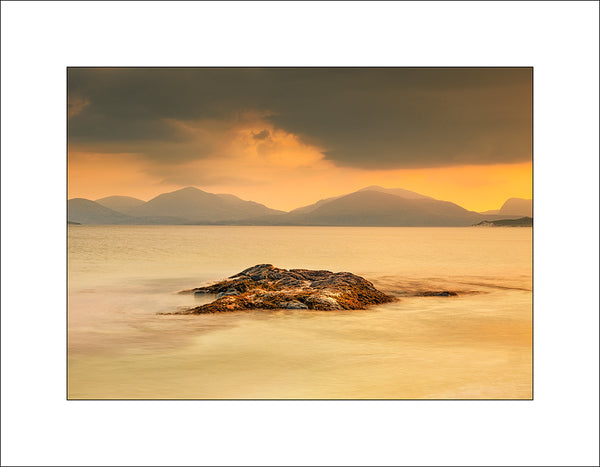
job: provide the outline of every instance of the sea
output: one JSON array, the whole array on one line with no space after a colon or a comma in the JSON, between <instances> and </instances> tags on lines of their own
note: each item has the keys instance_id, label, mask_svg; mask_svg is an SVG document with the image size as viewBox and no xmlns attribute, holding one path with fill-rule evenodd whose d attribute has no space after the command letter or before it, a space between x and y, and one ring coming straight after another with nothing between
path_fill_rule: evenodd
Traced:
<instances>
[{"instance_id":1,"label":"sea","mask_svg":"<svg viewBox=\"0 0 600 467\"><path fill-rule=\"evenodd\" d=\"M532 228L465 228L234 226L115 226L69 225L68 229L67 398L77 399L532 399ZM278 267L348 271L370 280L379 290L397 296L400 300L358 311L262 310L204 315L161 315L212 301L212 296L197 297L177 292L229 277L251 266L265 262ZM458 297L418 297L410 295L425 290L457 290Z\"/></svg>"}]
</instances>

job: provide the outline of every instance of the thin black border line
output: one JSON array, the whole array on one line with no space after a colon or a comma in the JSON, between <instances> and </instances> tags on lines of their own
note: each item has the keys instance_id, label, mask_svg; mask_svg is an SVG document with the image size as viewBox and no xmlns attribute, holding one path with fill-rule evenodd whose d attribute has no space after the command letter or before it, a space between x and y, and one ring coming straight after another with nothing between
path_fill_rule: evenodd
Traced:
<instances>
[{"instance_id":1,"label":"thin black border line","mask_svg":"<svg viewBox=\"0 0 600 467\"><path fill-rule=\"evenodd\" d=\"M535 224L535 216L534 175L535 172L534 167L534 95L534 68L531 66L531 157L532 169L531 178L532 214L531 249L531 315L531 400L534 401L534 360L535 362L534 353L534 301L535 297L534 292L534 250L535 246L534 242Z\"/></svg>"},{"instance_id":2,"label":"thin black border line","mask_svg":"<svg viewBox=\"0 0 600 467\"><path fill-rule=\"evenodd\" d=\"M315 2L321 2L324 0L259 0L268 2L285 1L295 3L300 3L308 1ZM437 3L456 2L456 0L416 0L419 1L425 1L429 3ZM349 2L361 2L365 4L366 0L326 0L328 1L348 3ZM521 2L524 0L483 0L484 1L497 3L502 2ZM141 2L145 3L155 1L165 2L165 0L129 0L127 1ZM219 1L238 2L243 3L254 0L216 0ZM32 0L1 0L4 2L9 2L30 1ZM178 1L191 2L208 1L210 0L180 0ZM560 2L565 3L565 0L543 0L546 2ZM377 0L380 1L391 2L406 1L408 0ZM596 2L599 0L576 0L579 2ZM471 2L482 1L482 0L461 0L464 1ZM124 0L102 0L105 1L120 2ZM65 1L79 1L77 0L62 0Z\"/></svg>"},{"instance_id":3,"label":"thin black border line","mask_svg":"<svg viewBox=\"0 0 600 467\"><path fill-rule=\"evenodd\" d=\"M68 208L68 199L69 175L68 171L69 167L69 109L68 105L69 97L69 67L65 68L65 99L66 103L65 116L65 121L66 125L65 130L66 141L65 148L66 153L65 162L65 174L66 178L65 193L65 211L67 227L66 226L65 245L66 251L65 260L65 275L66 279L65 290L66 301L65 305L66 318L65 322L66 328L66 351L65 382L66 400L69 401L69 387L69 266L69 241Z\"/></svg>"},{"instance_id":4,"label":"thin black border line","mask_svg":"<svg viewBox=\"0 0 600 467\"><path fill-rule=\"evenodd\" d=\"M192 399L128 398L106 399L69 399L68 383L69 365L69 320L68 305L69 301L68 272L68 224L65 237L66 245L65 267L66 275L66 321L66 350L65 354L66 362L66 402L77 402L100 401L104 402L123 401L128 402L132 401L203 402L215 401L220 402L232 401L241 402L257 402L280 401L286 402L303 401L330 402L335 401L379 401L383 402L396 401L409 401L428 402L432 401L455 402L473 401L514 402L534 402L534 368L535 364L534 351L534 264L533 260L534 256L535 220L532 225L532 234L531 243L532 247L531 264L532 269L531 286L532 291L531 310L531 398L499 399L430 399L426 398L416 399L373 399L369 398L353 399L214 399ZM136 69L140 68L153 69L263 69L339 69L420 69L474 69L478 68L515 69L526 68L531 70L531 152L532 174L531 178L532 188L532 219L535 219L534 182L534 97L534 66L372 66L213 66L67 66L65 70L66 99L66 110L65 114L66 124L66 164L65 209L66 217L68 221L68 157L69 135L68 108L68 83L69 69L88 69L111 68Z\"/></svg>"},{"instance_id":5,"label":"thin black border line","mask_svg":"<svg viewBox=\"0 0 600 467\"><path fill-rule=\"evenodd\" d=\"M80 65L70 65L66 67L67 71L70 69L168 69L178 70L189 69L283 69L437 69L441 70L454 69L530 69L533 71L534 66L495 66L491 65L473 66L367 66L349 65L327 66L304 66L300 65L296 66L270 66L266 65L248 66L153 66L149 65L125 66L119 65L115 66L107 65L90 66ZM559 2L565 0L555 0ZM160 2L165 0L156 0Z\"/></svg>"}]
</instances>

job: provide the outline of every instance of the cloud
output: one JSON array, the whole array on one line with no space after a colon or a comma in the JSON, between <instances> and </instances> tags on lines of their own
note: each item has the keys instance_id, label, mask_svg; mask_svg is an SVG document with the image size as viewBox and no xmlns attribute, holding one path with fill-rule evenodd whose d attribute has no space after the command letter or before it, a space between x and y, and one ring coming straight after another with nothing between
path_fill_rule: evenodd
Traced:
<instances>
[{"instance_id":1,"label":"cloud","mask_svg":"<svg viewBox=\"0 0 600 467\"><path fill-rule=\"evenodd\" d=\"M98 162L104 159L108 165L114 166L119 156L135 162L137 170L162 184L171 185L217 186L228 185L248 186L260 184L270 184L273 180L285 178L292 179L298 175L333 170L334 164L326 159L320 148L305 143L295 135L274 126L266 117L259 113L245 112L227 120L204 119L194 120L169 120L164 122L178 138L172 140L158 141L142 141L98 143L94 145L77 143L69 145L69 165L88 163L91 156Z\"/></svg>"},{"instance_id":2,"label":"cloud","mask_svg":"<svg viewBox=\"0 0 600 467\"><path fill-rule=\"evenodd\" d=\"M69 96L67 105L68 119L70 119L74 116L82 112L83 109L89 105L89 100L83 97L73 96Z\"/></svg>"},{"instance_id":3,"label":"cloud","mask_svg":"<svg viewBox=\"0 0 600 467\"><path fill-rule=\"evenodd\" d=\"M253 132L253 138L256 140L265 140L269 138L270 137L270 133L268 130L264 130L260 132L255 134Z\"/></svg>"},{"instance_id":4,"label":"cloud","mask_svg":"<svg viewBox=\"0 0 600 467\"><path fill-rule=\"evenodd\" d=\"M68 73L69 101L77 118L69 120L70 142L118 152L136 152L153 164L185 164L195 160L238 157L226 151L237 130L252 122L261 121L246 135L256 143L256 154L273 158L284 145L284 135L295 138L295 144L319 149L322 158L339 167L388 169L439 167L472 164L484 165L531 161L532 73L530 68L152 68L69 68ZM84 98L85 106L74 104Z\"/></svg>"}]
</instances>

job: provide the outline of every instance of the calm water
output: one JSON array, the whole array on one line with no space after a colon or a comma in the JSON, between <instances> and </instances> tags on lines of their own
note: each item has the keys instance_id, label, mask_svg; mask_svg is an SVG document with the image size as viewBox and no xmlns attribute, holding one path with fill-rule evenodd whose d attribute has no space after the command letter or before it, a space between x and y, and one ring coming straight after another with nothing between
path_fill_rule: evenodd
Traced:
<instances>
[{"instance_id":1,"label":"calm water","mask_svg":"<svg viewBox=\"0 0 600 467\"><path fill-rule=\"evenodd\" d=\"M180 226L68 226L68 397L73 399L142 398L178 399L263 398L531 398L532 230L528 228L386 228ZM349 271L369 279L382 291L400 295L410 290L450 289L468 292L458 297L404 297L398 302L355 312L268 311L194 316L162 316L156 314L193 306L208 300L186 295L177 295L177 291L198 286L207 281L222 279L257 263L271 263L279 267Z\"/></svg>"}]
</instances>

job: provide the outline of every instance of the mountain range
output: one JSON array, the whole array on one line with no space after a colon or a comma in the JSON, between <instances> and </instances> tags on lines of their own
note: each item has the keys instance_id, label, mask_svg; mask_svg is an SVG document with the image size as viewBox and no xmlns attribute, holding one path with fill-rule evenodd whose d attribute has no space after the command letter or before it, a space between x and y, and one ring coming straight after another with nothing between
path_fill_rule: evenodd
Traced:
<instances>
[{"instance_id":1,"label":"mountain range","mask_svg":"<svg viewBox=\"0 0 600 467\"><path fill-rule=\"evenodd\" d=\"M229 222L259 216L281 214L285 211L274 210L256 202L243 200L233 195L209 193L193 187L188 187L173 192L161 194L146 202L136 198L121 196L111 196L93 201L81 198L69 199L67 205L68 221L86 224L213 224L217 222Z\"/></svg>"},{"instance_id":2,"label":"mountain range","mask_svg":"<svg viewBox=\"0 0 600 467\"><path fill-rule=\"evenodd\" d=\"M81 198L68 199L68 219L69 223L92 224L204 224L235 225L311 225L334 226L469 226L481 221L508 218L501 211L518 211L526 209L528 200L510 199L496 212L479 213L467 210L452 202L438 200L415 192L398 188L390 189L374 186L369 186L355 192L321 200L313 204L287 212L275 210L253 201L246 201L230 194L213 194L191 187L159 195L146 202L136 198L121 196L110 196L93 201Z\"/></svg>"}]
</instances>

